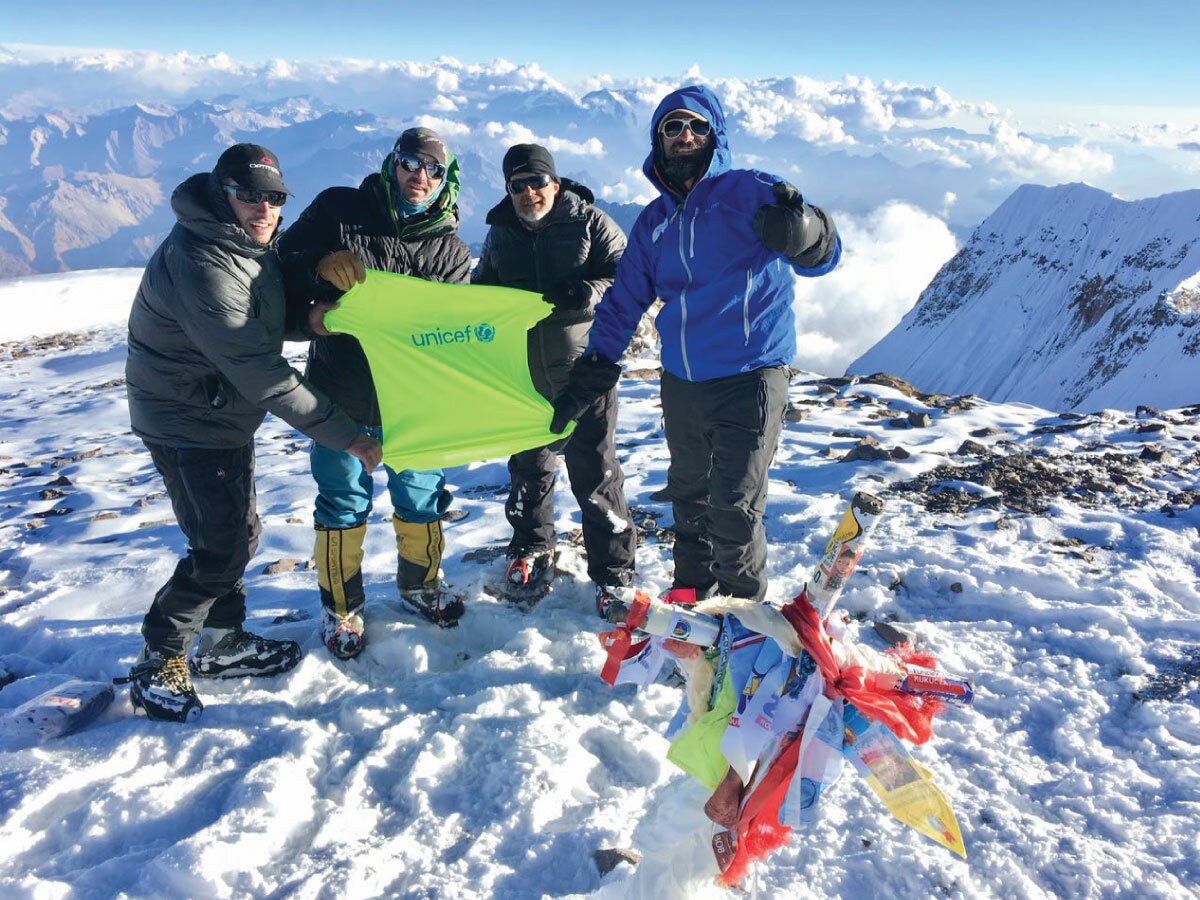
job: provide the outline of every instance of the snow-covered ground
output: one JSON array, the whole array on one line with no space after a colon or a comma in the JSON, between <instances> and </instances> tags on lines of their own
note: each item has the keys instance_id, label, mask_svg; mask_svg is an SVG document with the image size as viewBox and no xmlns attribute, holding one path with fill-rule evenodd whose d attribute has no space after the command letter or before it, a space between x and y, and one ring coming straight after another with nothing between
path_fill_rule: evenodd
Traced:
<instances>
[{"instance_id":1,"label":"snow-covered ground","mask_svg":"<svg viewBox=\"0 0 1200 900\"><path fill-rule=\"evenodd\" d=\"M528 614L506 606L487 591L502 576L504 461L450 470L463 520L447 527L446 574L470 605L462 627L444 632L401 610L394 599L394 548L385 498L373 513L367 540L368 648L358 661L336 662L315 634L315 573L262 574L277 559L308 560L312 539L306 441L274 418L260 432L258 487L264 539L248 574L251 629L301 641L307 656L296 670L275 679L198 684L207 709L195 726L165 725L134 716L123 692L98 722L68 738L0 754L0 893L5 897L646 897L715 897L701 809L705 793L666 761L663 731L680 698L674 686L610 689L597 678L602 656L569 493L560 485L561 572L550 595ZM880 384L831 387L800 377L792 385L794 407L773 472L767 529L774 596L796 593L852 491L883 493L889 508L843 598L852 635L881 648L871 623L894 619L913 629L949 670L976 676L977 703L939 717L933 742L914 750L954 802L969 852L964 863L895 822L851 772L831 792L820 823L757 868L760 897L1187 897L1200 884L1200 713L1196 677L1200 639L1200 410L1063 418L1029 405L978 402L966 409L932 405ZM0 714L71 676L103 680L125 673L140 648L139 621L183 546L160 481L128 425L123 383L124 319L137 273L109 271L0 285L1 346L0 371L0 663L19 677L0 691ZM649 498L666 480L656 380L621 382L620 441L632 505L669 525L670 508ZM944 497L888 489L945 464L964 466L1002 457L1079 475L1068 499L1049 491L1045 513L1023 514L992 500L1019 496L1011 480L990 489L965 476L941 478ZM640 584L654 594L670 582L670 547L649 535L638 549ZM873 462L838 462L863 434L910 456ZM643 859L600 876L592 856L600 848L633 848ZM898 430L887 422L910 411L930 413L930 426ZM84 326L98 325L82 338L26 340ZM959 455L967 438L998 454Z\"/></svg>"}]
</instances>

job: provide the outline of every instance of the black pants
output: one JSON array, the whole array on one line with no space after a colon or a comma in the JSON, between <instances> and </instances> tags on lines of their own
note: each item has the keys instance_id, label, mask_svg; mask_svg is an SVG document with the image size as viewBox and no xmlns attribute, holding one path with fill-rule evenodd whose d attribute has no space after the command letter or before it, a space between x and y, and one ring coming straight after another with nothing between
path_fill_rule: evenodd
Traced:
<instances>
[{"instance_id":1,"label":"black pants","mask_svg":"<svg viewBox=\"0 0 1200 900\"><path fill-rule=\"evenodd\" d=\"M241 626L245 618L244 571L256 549L261 528L256 509L253 443L234 449L179 449L146 442L154 463L165 483L178 523L188 541L188 551L169 580L159 589L143 622L142 633L150 650L166 656L184 655L201 627L232 628Z\"/></svg>"},{"instance_id":2,"label":"black pants","mask_svg":"<svg viewBox=\"0 0 1200 900\"><path fill-rule=\"evenodd\" d=\"M580 507L589 578L596 584L629 583L635 563L636 533L624 493L624 476L616 457L615 436L617 397L615 388L592 403L578 419L576 428L562 449L571 489ZM521 452L509 458L510 493L504 510L513 531L508 553L515 556L554 550L556 542L553 505L556 457L561 441L551 445Z\"/></svg>"},{"instance_id":3,"label":"black pants","mask_svg":"<svg viewBox=\"0 0 1200 900\"><path fill-rule=\"evenodd\" d=\"M765 594L766 539L763 523L767 494L768 471L779 442L790 372L784 367L773 367L704 382L688 382L664 372L660 383L665 432L670 458L667 489L672 501L675 522L674 585L694 588L702 594L714 587L723 595L761 600Z\"/></svg>"}]
</instances>

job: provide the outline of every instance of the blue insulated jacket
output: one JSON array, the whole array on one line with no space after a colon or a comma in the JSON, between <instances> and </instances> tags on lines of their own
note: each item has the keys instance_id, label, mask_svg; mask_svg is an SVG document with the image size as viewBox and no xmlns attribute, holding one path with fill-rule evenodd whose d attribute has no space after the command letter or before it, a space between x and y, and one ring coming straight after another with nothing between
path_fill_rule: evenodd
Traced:
<instances>
[{"instance_id":1,"label":"blue insulated jacket","mask_svg":"<svg viewBox=\"0 0 1200 900\"><path fill-rule=\"evenodd\" d=\"M596 309L588 350L612 361L620 360L644 311L659 297L665 302L656 319L664 370L687 381L703 381L773 366L790 364L796 354L793 272L809 278L826 274L837 265L842 250L839 238L828 260L813 268L794 267L784 256L765 247L751 226L757 208L776 201L771 186L782 179L760 171L732 169L724 114L715 95L703 86L688 86L671 93L658 105L651 123L651 150L642 171L661 193L639 215L613 283ZM653 145L660 119L678 108L695 111L711 123L714 149L710 165L685 198L678 198L668 189L655 166Z\"/></svg>"}]
</instances>

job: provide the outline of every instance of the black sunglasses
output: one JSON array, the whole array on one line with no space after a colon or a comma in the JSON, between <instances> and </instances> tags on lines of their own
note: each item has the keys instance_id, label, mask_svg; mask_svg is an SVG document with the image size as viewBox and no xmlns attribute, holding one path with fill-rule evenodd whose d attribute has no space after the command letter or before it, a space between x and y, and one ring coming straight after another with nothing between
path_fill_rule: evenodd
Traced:
<instances>
[{"instance_id":1,"label":"black sunglasses","mask_svg":"<svg viewBox=\"0 0 1200 900\"><path fill-rule=\"evenodd\" d=\"M287 193L278 191L265 191L245 188L235 185L223 185L224 190L235 197L240 202L256 206L265 200L271 207L281 207L286 203Z\"/></svg>"},{"instance_id":2,"label":"black sunglasses","mask_svg":"<svg viewBox=\"0 0 1200 900\"><path fill-rule=\"evenodd\" d=\"M522 193L527 189L540 190L546 187L553 181L552 177L546 174L540 174L512 179L508 184L508 189L511 194L518 195Z\"/></svg>"},{"instance_id":3,"label":"black sunglasses","mask_svg":"<svg viewBox=\"0 0 1200 900\"><path fill-rule=\"evenodd\" d=\"M697 137L707 136L711 130L711 124L706 120L695 118L684 119L679 118L668 120L661 125L660 130L664 137L671 139L679 137L686 127Z\"/></svg>"},{"instance_id":4,"label":"black sunglasses","mask_svg":"<svg viewBox=\"0 0 1200 900\"><path fill-rule=\"evenodd\" d=\"M423 160L415 154L406 153L397 155L397 164L407 172L414 173L423 168L430 179L435 180L440 179L445 175L446 169L442 164L436 162Z\"/></svg>"}]
</instances>

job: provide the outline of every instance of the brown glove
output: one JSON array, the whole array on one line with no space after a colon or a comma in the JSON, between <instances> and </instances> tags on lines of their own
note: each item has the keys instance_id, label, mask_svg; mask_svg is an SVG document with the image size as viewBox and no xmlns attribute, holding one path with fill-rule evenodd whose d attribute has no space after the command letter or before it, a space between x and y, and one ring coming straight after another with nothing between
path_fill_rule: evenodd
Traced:
<instances>
[{"instance_id":1,"label":"brown glove","mask_svg":"<svg viewBox=\"0 0 1200 900\"><path fill-rule=\"evenodd\" d=\"M362 261L350 250L339 250L325 256L317 263L317 275L343 292L350 290L356 283L362 283L365 279L365 267Z\"/></svg>"}]
</instances>

